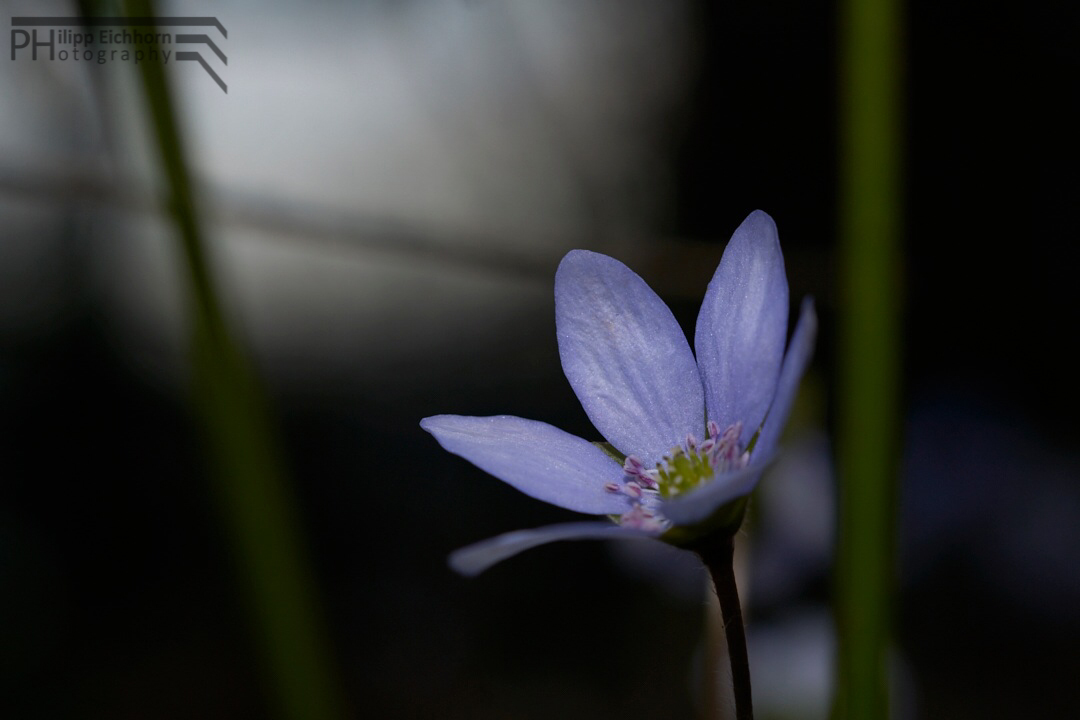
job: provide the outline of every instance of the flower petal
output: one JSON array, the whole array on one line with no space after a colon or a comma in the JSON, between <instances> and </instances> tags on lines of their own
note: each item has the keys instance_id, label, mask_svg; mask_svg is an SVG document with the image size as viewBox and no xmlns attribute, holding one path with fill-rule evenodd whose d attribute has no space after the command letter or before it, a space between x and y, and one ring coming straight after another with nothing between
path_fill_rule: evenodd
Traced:
<instances>
[{"instance_id":1,"label":"flower petal","mask_svg":"<svg viewBox=\"0 0 1080 720\"><path fill-rule=\"evenodd\" d=\"M686 337L669 309L638 275L615 259L589 251L577 250L568 253L557 270L555 289L557 335L563 370L592 423L621 452L636 455L648 465L655 462L690 433L700 437L704 429L704 400L700 376Z\"/></svg>"},{"instance_id":2,"label":"flower petal","mask_svg":"<svg viewBox=\"0 0 1080 720\"><path fill-rule=\"evenodd\" d=\"M817 331L817 319L812 298L807 297L803 300L798 321L784 359L774 399L754 448L754 453L771 453L776 446L786 423L794 402L801 379L813 354Z\"/></svg>"},{"instance_id":3,"label":"flower petal","mask_svg":"<svg viewBox=\"0 0 1080 720\"><path fill-rule=\"evenodd\" d=\"M767 213L755 210L736 230L708 287L696 325L695 348L704 385L708 417L723 428L738 422L743 422L742 443L746 443L757 430L772 401L782 360L787 329L788 303L788 286L775 223Z\"/></svg>"},{"instance_id":4,"label":"flower petal","mask_svg":"<svg viewBox=\"0 0 1080 720\"><path fill-rule=\"evenodd\" d=\"M753 490L766 466L776 457L776 445L789 415L802 377L812 356L817 330L817 320L812 298L806 298L802 304L799 319L784 359L773 403L753 449L750 463L742 469L722 476L694 491L675 497L662 505L659 511L676 525L693 524L705 520L719 507Z\"/></svg>"},{"instance_id":5,"label":"flower petal","mask_svg":"<svg viewBox=\"0 0 1080 720\"><path fill-rule=\"evenodd\" d=\"M627 497L607 492L604 484L620 480L624 471L608 454L591 443L545 423L511 416L476 417L452 415L440 415L423 419L420 426L433 435L444 449L462 457L526 494L543 501L576 511L595 514L619 514L628 511Z\"/></svg>"},{"instance_id":6,"label":"flower petal","mask_svg":"<svg viewBox=\"0 0 1080 720\"><path fill-rule=\"evenodd\" d=\"M677 525L691 525L704 521L723 505L752 491L758 482L765 467L774 458L768 454L754 452L751 462L746 467L720 476L703 486L664 502L660 508L662 515Z\"/></svg>"},{"instance_id":7,"label":"flower petal","mask_svg":"<svg viewBox=\"0 0 1080 720\"><path fill-rule=\"evenodd\" d=\"M594 539L648 538L655 537L637 530L621 527L608 522L579 522L554 525L535 529L514 531L460 549L450 554L449 563L452 568L463 575L474 576L495 564L526 550L547 543L565 540Z\"/></svg>"}]
</instances>

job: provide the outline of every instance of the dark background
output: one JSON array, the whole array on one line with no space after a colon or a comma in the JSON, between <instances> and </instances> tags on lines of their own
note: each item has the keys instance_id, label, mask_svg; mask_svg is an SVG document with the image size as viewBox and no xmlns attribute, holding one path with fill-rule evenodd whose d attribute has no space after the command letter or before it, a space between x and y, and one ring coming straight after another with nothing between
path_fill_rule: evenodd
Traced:
<instances>
[{"instance_id":1,"label":"dark background","mask_svg":"<svg viewBox=\"0 0 1080 720\"><path fill-rule=\"evenodd\" d=\"M1078 201L1075 142L1080 64L1077 5L1065 1L1006 5L949 0L908 3L906 54L904 276L904 442L896 657L905 718L1065 718L1075 712L1080 634L1080 514L1076 357L1064 344L1077 331ZM268 386L349 704L358 717L689 717L694 711L704 596L682 598L622 567L601 543L568 543L538 549L469 581L449 572L444 559L456 547L505 531L566 520L568 513L534 502L441 450L416 424L430 413L513 414L537 418L591 438L594 434L560 372L550 308L541 308L467 352L467 361L443 362L438 351L414 359L407 380L362 383L338 397ZM45 331L0 329L0 715L7 717L272 717L274 713L185 397L133 370L87 290L77 247L97 233L84 200L41 199L0 187L12 202L56 202L62 287L48 290L63 319ZM793 298L817 297L822 330L801 426L829 430L836 382L837 28L834 4L771 2L694 4L689 83L659 142L673 185L652 228L657 265L633 267L666 297L688 331L723 242L750 210L764 208L779 222ZM751 630L828 604L830 577L814 567L782 594L749 606ZM688 257L712 258L684 287L668 278ZM558 256L544 260L527 281L550 285Z\"/></svg>"}]
</instances>

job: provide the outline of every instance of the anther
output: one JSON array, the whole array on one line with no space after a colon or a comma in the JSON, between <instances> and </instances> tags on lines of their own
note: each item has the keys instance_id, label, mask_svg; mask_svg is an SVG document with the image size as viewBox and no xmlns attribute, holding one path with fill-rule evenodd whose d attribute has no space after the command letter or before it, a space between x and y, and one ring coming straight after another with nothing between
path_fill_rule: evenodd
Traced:
<instances>
[{"instance_id":1,"label":"anther","mask_svg":"<svg viewBox=\"0 0 1080 720\"><path fill-rule=\"evenodd\" d=\"M707 424L707 430L709 438L717 438L720 434L720 429L718 424L714 421L710 420Z\"/></svg>"},{"instance_id":2,"label":"anther","mask_svg":"<svg viewBox=\"0 0 1080 720\"><path fill-rule=\"evenodd\" d=\"M665 530L670 523L657 515L654 511L639 504L635 504L631 510L621 516L619 520L619 524L624 527L641 530L648 532L660 532Z\"/></svg>"}]
</instances>

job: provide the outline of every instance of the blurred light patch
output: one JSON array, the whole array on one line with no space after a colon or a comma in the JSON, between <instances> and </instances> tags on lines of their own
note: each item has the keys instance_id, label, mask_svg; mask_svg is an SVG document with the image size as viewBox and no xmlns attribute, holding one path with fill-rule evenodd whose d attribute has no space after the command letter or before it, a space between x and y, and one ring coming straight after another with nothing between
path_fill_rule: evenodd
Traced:
<instances>
[{"instance_id":1,"label":"blurred light patch","mask_svg":"<svg viewBox=\"0 0 1080 720\"><path fill-rule=\"evenodd\" d=\"M426 376L465 362L463 350L478 343L507 344L513 353L530 353L529 329L550 310L550 279L560 256L573 245L594 247L654 235L670 183L660 170L688 73L688 11L683 3L562 2L466 3L456 2L260 5L256 14L248 3L184 4L186 14L203 7L229 29L228 95L198 72L172 67L196 177L201 179L218 278L226 304L272 382L303 389L361 389L373 381L423 383ZM5 225L25 227L24 237L67 233L78 246L80 270L89 267L91 297L134 365L158 384L172 385L183 376L182 307L177 259L156 209L157 187L133 81L118 66L87 69L38 63L14 66L5 81L22 102L5 106L0 142L0 196L41 197L41 215L19 218L20 206L4 213ZM67 251L37 239L0 247L4 270L16 278L2 289L4 314L24 313L23 325L37 327L63 292L59 274ZM18 298L33 298L39 313L19 309Z\"/></svg>"},{"instance_id":2,"label":"blurred light patch","mask_svg":"<svg viewBox=\"0 0 1080 720\"><path fill-rule=\"evenodd\" d=\"M834 546L836 481L828 438L821 429L815 428L800 432L784 446L775 464L756 491L750 530L752 539L748 589L753 603L768 607L798 598L809 584L822 579L830 571Z\"/></svg>"},{"instance_id":3,"label":"blurred light patch","mask_svg":"<svg viewBox=\"0 0 1080 720\"><path fill-rule=\"evenodd\" d=\"M907 582L914 587L962 562L964 571L975 574L980 585L1045 622L1060 624L1075 633L1080 624L1080 525L1076 522L1080 514L1080 458L1074 450L1056 447L1023 417L998 407L988 408L981 395L930 388L919 397L909 423L902 519L903 565Z\"/></svg>"}]
</instances>

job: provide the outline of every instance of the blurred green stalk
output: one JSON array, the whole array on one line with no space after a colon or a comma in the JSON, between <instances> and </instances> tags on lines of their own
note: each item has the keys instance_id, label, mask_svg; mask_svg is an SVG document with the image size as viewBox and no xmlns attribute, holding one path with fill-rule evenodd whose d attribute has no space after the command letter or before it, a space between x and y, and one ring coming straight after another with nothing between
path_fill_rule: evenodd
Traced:
<instances>
[{"instance_id":1,"label":"blurred green stalk","mask_svg":"<svg viewBox=\"0 0 1080 720\"><path fill-rule=\"evenodd\" d=\"M840 475L840 507L835 609L838 634L837 684L833 710L834 720L876 720L889 717L888 653L893 616L896 486L899 423L900 309L901 168L903 141L901 122L901 0L843 0L841 7L841 168L840 209L842 290L840 340L840 396L838 426L838 455Z\"/></svg>"},{"instance_id":2,"label":"blurred green stalk","mask_svg":"<svg viewBox=\"0 0 1080 720\"><path fill-rule=\"evenodd\" d=\"M190 290L193 357L193 387L197 412L212 463L224 522L233 542L256 628L262 639L265 661L277 693L271 703L285 718L318 720L342 717L341 695L334 679L327 638L318 613L313 580L304 560L291 496L277 451L264 397L246 357L230 336L215 288L199 224L182 141L163 64L149 60L138 64L166 179L171 212L178 228ZM155 16L149 0L128 0L124 4L127 18ZM143 45L143 50L158 49L155 45ZM149 35L149 28L132 28Z\"/></svg>"}]
</instances>

